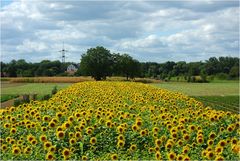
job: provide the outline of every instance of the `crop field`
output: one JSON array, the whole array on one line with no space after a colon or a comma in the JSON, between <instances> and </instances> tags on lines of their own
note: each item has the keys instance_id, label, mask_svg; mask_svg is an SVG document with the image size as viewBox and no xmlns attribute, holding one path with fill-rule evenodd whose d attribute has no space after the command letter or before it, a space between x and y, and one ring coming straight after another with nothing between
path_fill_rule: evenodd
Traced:
<instances>
[{"instance_id":1,"label":"crop field","mask_svg":"<svg viewBox=\"0 0 240 161\"><path fill-rule=\"evenodd\" d=\"M206 106L210 106L215 109L221 109L219 110L229 111L233 112L238 113L240 112L239 109L239 96L195 96L193 97L200 101Z\"/></svg>"},{"instance_id":2,"label":"crop field","mask_svg":"<svg viewBox=\"0 0 240 161\"><path fill-rule=\"evenodd\" d=\"M10 83L10 85L2 85L1 90L1 94L19 94L17 95L26 94L32 94L36 93L40 95L49 94L50 94L52 89L56 86L58 90L68 87L71 83L30 83L20 84L18 87L18 83Z\"/></svg>"},{"instance_id":3,"label":"crop field","mask_svg":"<svg viewBox=\"0 0 240 161\"><path fill-rule=\"evenodd\" d=\"M177 92L180 92L190 96L222 96L239 95L239 82L237 81L234 82L230 81L225 81L227 82L211 83L193 83L177 82L173 82L161 83L153 84L154 86Z\"/></svg>"},{"instance_id":4,"label":"crop field","mask_svg":"<svg viewBox=\"0 0 240 161\"><path fill-rule=\"evenodd\" d=\"M239 125L239 114L217 110L206 107L200 102L183 94L169 91L164 89L159 89L146 84L126 82L84 82L75 84L67 88L60 91L49 100L40 102L34 100L29 104L24 104L15 108L11 107L0 110L1 149L0 160L23 160L27 159L36 160L48 159L46 160L59 160L66 159L77 160L81 159L85 160L89 159L112 160L134 160L138 159L157 160L239 160L240 146L239 138L240 134Z\"/></svg>"},{"instance_id":5,"label":"crop field","mask_svg":"<svg viewBox=\"0 0 240 161\"><path fill-rule=\"evenodd\" d=\"M191 97L192 97L201 102L206 106L210 106L215 109L220 110L228 111L236 113L239 113L239 85L238 81L217 81L219 82L205 83L194 83L174 82L165 83L151 84L154 86L172 91L179 92L186 94Z\"/></svg>"}]
</instances>

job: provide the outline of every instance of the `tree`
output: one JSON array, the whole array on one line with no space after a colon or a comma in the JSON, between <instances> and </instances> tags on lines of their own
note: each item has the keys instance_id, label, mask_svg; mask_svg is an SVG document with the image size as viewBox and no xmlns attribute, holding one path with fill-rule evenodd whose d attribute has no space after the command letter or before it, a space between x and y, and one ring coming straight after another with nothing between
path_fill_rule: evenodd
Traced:
<instances>
[{"instance_id":1,"label":"tree","mask_svg":"<svg viewBox=\"0 0 240 161\"><path fill-rule=\"evenodd\" d=\"M140 63L127 54L122 54L124 55L118 55L117 65L119 68L119 70L125 77L126 75L127 81L129 77L132 78L133 78L138 75L140 74Z\"/></svg>"},{"instance_id":2,"label":"tree","mask_svg":"<svg viewBox=\"0 0 240 161\"><path fill-rule=\"evenodd\" d=\"M239 66L233 66L230 71L229 73L230 77L239 77Z\"/></svg>"},{"instance_id":3,"label":"tree","mask_svg":"<svg viewBox=\"0 0 240 161\"><path fill-rule=\"evenodd\" d=\"M80 66L81 74L84 75L90 75L96 80L101 80L106 78L106 76L111 75L112 71L112 63L113 63L111 55L109 50L108 50L103 47L98 46L95 48L91 48L87 50L87 53L82 55L81 58Z\"/></svg>"}]
</instances>

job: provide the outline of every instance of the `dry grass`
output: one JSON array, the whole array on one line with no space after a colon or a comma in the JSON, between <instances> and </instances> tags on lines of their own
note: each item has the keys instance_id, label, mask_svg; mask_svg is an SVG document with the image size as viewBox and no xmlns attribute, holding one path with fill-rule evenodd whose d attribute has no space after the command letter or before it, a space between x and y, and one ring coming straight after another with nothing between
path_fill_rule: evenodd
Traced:
<instances>
[{"instance_id":1,"label":"dry grass","mask_svg":"<svg viewBox=\"0 0 240 161\"><path fill-rule=\"evenodd\" d=\"M11 83L74 83L86 81L90 81L94 80L90 77L20 77L16 78L9 78Z\"/></svg>"},{"instance_id":2,"label":"dry grass","mask_svg":"<svg viewBox=\"0 0 240 161\"><path fill-rule=\"evenodd\" d=\"M81 76L79 77L25 77L7 78L3 78L5 79L9 81L11 82L9 83L74 83L88 81L94 81L94 79L89 76ZM137 82L148 83L159 83L162 81L148 78L136 78L134 79L130 79L129 81ZM126 81L126 77L109 77L108 76L107 81ZM3 80L1 79L1 81L5 81Z\"/></svg>"}]
</instances>

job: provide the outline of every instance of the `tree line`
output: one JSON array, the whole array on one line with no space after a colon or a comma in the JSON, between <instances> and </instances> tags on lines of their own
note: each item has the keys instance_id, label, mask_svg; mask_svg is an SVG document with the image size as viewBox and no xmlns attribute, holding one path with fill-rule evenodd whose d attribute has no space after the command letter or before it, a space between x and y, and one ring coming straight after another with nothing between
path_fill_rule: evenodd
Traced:
<instances>
[{"instance_id":1,"label":"tree line","mask_svg":"<svg viewBox=\"0 0 240 161\"><path fill-rule=\"evenodd\" d=\"M65 76L68 74L64 71L66 71L68 65L73 64L69 62L65 63L61 63L60 61L56 61L44 60L38 63L29 63L24 60L25 59L21 59L19 60L12 60L11 62L7 63L1 62L1 77L26 77L45 76Z\"/></svg>"},{"instance_id":2,"label":"tree line","mask_svg":"<svg viewBox=\"0 0 240 161\"><path fill-rule=\"evenodd\" d=\"M206 82L208 77L217 77L220 79L234 79L239 78L239 57L212 57L205 61L193 62L188 63L184 61L175 62L173 61L168 61L164 63L148 62L140 62L129 55L128 54L112 53L104 47L99 46L97 47L88 49L86 53L81 56L80 66L75 74L77 76L92 76L96 80L104 80L108 76L123 76L127 79L136 77L161 79L164 80L169 80L173 77L177 78L175 79L183 78L187 81L192 82ZM44 60L39 63L28 63L22 59L20 60L13 60L9 63L1 62L1 76L6 76L12 77L21 76L25 77L42 76L63 76L67 75L66 72L67 66L74 63L69 62L67 63L62 63L59 61L54 61Z\"/></svg>"}]
</instances>

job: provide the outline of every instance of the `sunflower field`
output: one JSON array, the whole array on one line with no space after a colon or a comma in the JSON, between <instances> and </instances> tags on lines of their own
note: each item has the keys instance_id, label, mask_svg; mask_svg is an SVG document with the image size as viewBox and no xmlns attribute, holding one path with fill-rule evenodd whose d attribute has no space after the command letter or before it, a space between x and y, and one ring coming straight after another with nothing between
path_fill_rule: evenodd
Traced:
<instances>
[{"instance_id":1,"label":"sunflower field","mask_svg":"<svg viewBox=\"0 0 240 161\"><path fill-rule=\"evenodd\" d=\"M156 88L145 84L126 82L106 82L87 82L77 83L64 90L60 91L49 100L40 102L35 101L15 107L9 107L0 111L0 120L1 124L0 129L0 139L1 147L0 160L7 160L72 160L134 160L138 159L151 160L239 160L240 148L239 133L239 114L235 114L228 112L214 110L209 107L204 107L202 103L180 93L176 93Z\"/></svg>"}]
</instances>

